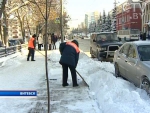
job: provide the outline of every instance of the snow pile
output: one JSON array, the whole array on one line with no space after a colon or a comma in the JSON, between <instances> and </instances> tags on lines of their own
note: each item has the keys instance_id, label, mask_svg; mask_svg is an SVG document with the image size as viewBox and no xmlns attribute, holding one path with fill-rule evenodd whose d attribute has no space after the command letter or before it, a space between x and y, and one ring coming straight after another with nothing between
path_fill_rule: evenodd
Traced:
<instances>
[{"instance_id":1,"label":"snow pile","mask_svg":"<svg viewBox=\"0 0 150 113\"><path fill-rule=\"evenodd\" d=\"M83 53L80 54L80 59L77 67L77 71L81 74L89 85L90 87L90 93L94 95L92 96L96 99L100 109L103 113L112 113L110 112L119 113L149 113L150 109L150 99L146 92L143 90L136 87L131 83L121 78L117 78L113 75L114 73L114 66L112 63L108 62L101 62L93 60ZM51 59L56 59L52 61L58 62L60 58L59 52L53 52L51 55Z\"/></svg>"},{"instance_id":2,"label":"snow pile","mask_svg":"<svg viewBox=\"0 0 150 113\"><path fill-rule=\"evenodd\" d=\"M101 62L95 61L89 58L84 54L81 54L81 58L77 69L81 75L83 75L86 80L90 86L90 90L93 92L94 96L99 104L100 108L101 109L103 113L109 113L113 112L118 113L149 113L150 109L150 99L149 97L144 90L140 89L136 87L131 83L121 78L115 78L117 77L113 76L114 70L114 65L108 62Z\"/></svg>"}]
</instances>

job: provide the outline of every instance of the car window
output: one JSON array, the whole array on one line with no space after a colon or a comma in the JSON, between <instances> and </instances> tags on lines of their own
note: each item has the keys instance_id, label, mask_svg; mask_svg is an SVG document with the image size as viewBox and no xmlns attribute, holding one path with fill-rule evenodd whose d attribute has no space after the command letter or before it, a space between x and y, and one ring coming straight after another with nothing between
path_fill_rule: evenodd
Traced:
<instances>
[{"instance_id":1,"label":"car window","mask_svg":"<svg viewBox=\"0 0 150 113\"><path fill-rule=\"evenodd\" d=\"M129 44L125 44L121 49L119 52L121 54L127 55L128 53L129 47L130 45Z\"/></svg>"},{"instance_id":2,"label":"car window","mask_svg":"<svg viewBox=\"0 0 150 113\"><path fill-rule=\"evenodd\" d=\"M142 62L143 61L150 61L150 54L149 56L150 52L150 45L140 45L142 46L138 46L137 50L138 49L139 56Z\"/></svg>"},{"instance_id":3,"label":"car window","mask_svg":"<svg viewBox=\"0 0 150 113\"><path fill-rule=\"evenodd\" d=\"M97 41L103 41L101 42L106 41L114 41L118 40L116 37L116 35L112 33L105 33L101 34L98 34L97 37Z\"/></svg>"},{"instance_id":4,"label":"car window","mask_svg":"<svg viewBox=\"0 0 150 113\"><path fill-rule=\"evenodd\" d=\"M131 45L129 49L128 56L128 57L132 58L136 58L137 55L135 49L133 45Z\"/></svg>"},{"instance_id":5,"label":"car window","mask_svg":"<svg viewBox=\"0 0 150 113\"><path fill-rule=\"evenodd\" d=\"M20 45L20 41L18 40L9 40L9 42L13 45Z\"/></svg>"}]
</instances>

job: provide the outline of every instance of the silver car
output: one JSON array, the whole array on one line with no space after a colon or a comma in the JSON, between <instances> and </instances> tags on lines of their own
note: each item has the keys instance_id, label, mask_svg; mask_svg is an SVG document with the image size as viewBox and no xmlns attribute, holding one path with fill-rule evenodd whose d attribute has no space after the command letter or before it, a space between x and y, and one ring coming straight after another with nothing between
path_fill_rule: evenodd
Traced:
<instances>
[{"instance_id":1,"label":"silver car","mask_svg":"<svg viewBox=\"0 0 150 113\"><path fill-rule=\"evenodd\" d=\"M125 78L136 85L136 86L141 88L145 90L149 93L150 93L150 41L135 41L133 42L128 42L124 43L117 51L115 51L113 62L114 60L115 72L115 76L117 77L121 77Z\"/></svg>"}]
</instances>

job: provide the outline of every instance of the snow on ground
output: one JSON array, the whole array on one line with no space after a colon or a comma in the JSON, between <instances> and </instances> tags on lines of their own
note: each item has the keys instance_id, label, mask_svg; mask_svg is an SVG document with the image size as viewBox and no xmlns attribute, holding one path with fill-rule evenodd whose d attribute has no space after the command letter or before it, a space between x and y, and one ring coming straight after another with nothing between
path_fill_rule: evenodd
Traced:
<instances>
[{"instance_id":1,"label":"snow on ground","mask_svg":"<svg viewBox=\"0 0 150 113\"><path fill-rule=\"evenodd\" d=\"M106 62L101 62L93 60L83 53L81 53L79 63L77 67L77 71L83 76L86 81L90 86L90 92L97 101L98 104L101 112L106 113L113 113L111 112L120 113L149 113L150 109L150 99L146 92L143 90L136 87L131 83L121 78L117 78L113 75L114 73L114 66L112 63ZM50 58L51 58L52 61L57 62L58 62L60 57L59 52L55 52L55 54L51 54Z\"/></svg>"},{"instance_id":2,"label":"snow on ground","mask_svg":"<svg viewBox=\"0 0 150 113\"><path fill-rule=\"evenodd\" d=\"M146 92L136 87L131 83L121 78L117 78L113 76L114 70L114 65L108 62L101 62L93 60L83 53L80 54L80 59L77 67L77 71L81 74L89 85L89 89L84 85L80 77L78 75L78 80L80 87L76 89L72 88L72 82L70 72L68 81L70 85L64 89L61 85L62 73L61 67L58 62L60 58L59 50L55 50L50 52L49 58L50 60L48 61L49 79L57 79L55 80L50 80L51 85L50 86L50 93L52 90L52 99L56 99L58 101L51 100L51 106L55 105L55 110L59 113L63 113L67 109L66 113L72 113L73 109L77 113L113 113L111 112L118 113L149 113L150 109L150 99ZM35 56L36 62L26 61L26 50L24 50L23 54L18 55L11 59L7 57L0 59L0 62L2 62L2 66L0 68L0 86L1 90L29 90L33 89L42 91L45 96L46 94L45 67L44 58L43 56L44 52L42 51L41 53L37 52ZM37 106L38 99L22 98L1 98L0 101L1 106L0 107L0 113L26 113ZM40 102L46 102L46 100L40 100ZM39 104L43 107L44 105Z\"/></svg>"}]
</instances>

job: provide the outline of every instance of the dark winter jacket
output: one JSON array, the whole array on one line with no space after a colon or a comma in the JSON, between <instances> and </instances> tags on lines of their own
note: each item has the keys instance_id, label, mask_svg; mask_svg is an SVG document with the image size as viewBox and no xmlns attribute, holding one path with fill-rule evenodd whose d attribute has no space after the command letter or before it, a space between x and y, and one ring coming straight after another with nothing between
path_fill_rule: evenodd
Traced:
<instances>
[{"instance_id":1,"label":"dark winter jacket","mask_svg":"<svg viewBox=\"0 0 150 113\"><path fill-rule=\"evenodd\" d=\"M61 43L60 46L59 51L60 49L61 57L59 63L62 64L64 64L72 66L73 66L75 69L78 63L80 50L79 52L79 49L77 45L79 45L74 43L75 42L67 42L65 43ZM76 46L73 46L74 45Z\"/></svg>"},{"instance_id":2,"label":"dark winter jacket","mask_svg":"<svg viewBox=\"0 0 150 113\"><path fill-rule=\"evenodd\" d=\"M143 36L143 40L146 40L146 33L144 33Z\"/></svg>"},{"instance_id":3,"label":"dark winter jacket","mask_svg":"<svg viewBox=\"0 0 150 113\"><path fill-rule=\"evenodd\" d=\"M52 44L53 42L56 43L57 41L57 37L53 34L52 34L51 38Z\"/></svg>"}]
</instances>

